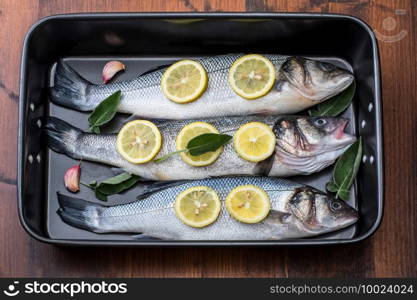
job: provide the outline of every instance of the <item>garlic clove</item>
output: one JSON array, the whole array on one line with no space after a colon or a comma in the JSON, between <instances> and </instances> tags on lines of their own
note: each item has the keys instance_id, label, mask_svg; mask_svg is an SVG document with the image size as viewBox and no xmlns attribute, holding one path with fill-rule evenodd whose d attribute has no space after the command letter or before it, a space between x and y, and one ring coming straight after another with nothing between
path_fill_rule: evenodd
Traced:
<instances>
[{"instance_id":1,"label":"garlic clove","mask_svg":"<svg viewBox=\"0 0 417 300\"><path fill-rule=\"evenodd\" d=\"M107 63L106 64L103 69L102 74L102 79L104 84L107 84L118 72L126 70L125 69L125 65L119 61L111 61Z\"/></svg>"},{"instance_id":2,"label":"garlic clove","mask_svg":"<svg viewBox=\"0 0 417 300\"><path fill-rule=\"evenodd\" d=\"M79 191L81 189L79 188L80 176L81 170L80 165L75 165L67 170L64 176L64 183L66 188L70 191L74 193Z\"/></svg>"}]
</instances>

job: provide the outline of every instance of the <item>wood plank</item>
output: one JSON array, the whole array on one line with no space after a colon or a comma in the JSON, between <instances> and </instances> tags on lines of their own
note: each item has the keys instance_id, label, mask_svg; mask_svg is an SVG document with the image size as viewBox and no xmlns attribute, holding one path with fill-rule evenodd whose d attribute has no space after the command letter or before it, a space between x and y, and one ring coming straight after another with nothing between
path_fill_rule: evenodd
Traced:
<instances>
[{"instance_id":1,"label":"wood plank","mask_svg":"<svg viewBox=\"0 0 417 300\"><path fill-rule=\"evenodd\" d=\"M417 51L416 44L416 25L417 15L415 1L386 1L378 1L379 5L371 7L370 12L373 27L379 32L395 42L379 41L382 68L384 128L385 164L385 211L384 218L381 228L375 236L374 254L375 268L375 275L387 277L393 274L397 276L411 276L417 272L417 228L416 224L417 216L416 194L417 190L416 180L417 170L415 162L417 158L416 144L417 114L417 94L416 83L417 62L413 57ZM392 29L386 23L389 17L395 20L396 26ZM403 30L408 34L397 42L395 37Z\"/></svg>"},{"instance_id":2,"label":"wood plank","mask_svg":"<svg viewBox=\"0 0 417 300\"><path fill-rule=\"evenodd\" d=\"M16 160L17 142L16 138L17 134L18 92L19 84L19 71L21 47L24 35L28 28L36 19L37 6L35 1L31 1L27 3L8 1L0 1L0 23L7 26L0 26L0 38L2 45L0 51L0 110L1 114L0 127L4 142L0 143L0 181L15 185L16 171Z\"/></svg>"},{"instance_id":3,"label":"wood plank","mask_svg":"<svg viewBox=\"0 0 417 300\"><path fill-rule=\"evenodd\" d=\"M227 11L242 11L245 9L243 0L217 0L213 1L201 0L169 0L145 1L129 0L123 1L101 0L89 0L91 1L79 0L66 1L58 0L40 0L39 11L39 17L53 14L64 13L89 12L171 12L201 12L208 11L212 12Z\"/></svg>"}]
</instances>

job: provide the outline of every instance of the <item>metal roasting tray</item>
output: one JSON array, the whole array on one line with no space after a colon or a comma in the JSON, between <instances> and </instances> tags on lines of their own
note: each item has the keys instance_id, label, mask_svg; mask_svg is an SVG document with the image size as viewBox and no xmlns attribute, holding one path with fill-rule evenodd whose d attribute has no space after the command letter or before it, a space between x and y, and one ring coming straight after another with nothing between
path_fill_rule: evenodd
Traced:
<instances>
[{"instance_id":1,"label":"metal roasting tray","mask_svg":"<svg viewBox=\"0 0 417 300\"><path fill-rule=\"evenodd\" d=\"M351 16L330 14L266 13L110 13L104 14L75 14L52 16L43 19L34 24L27 34L23 46L20 80L18 153L18 211L21 224L30 235L40 241L60 245L131 246L266 246L289 245L323 245L353 243L365 239L376 231L381 221L383 209L383 169L381 100L379 59L376 39L371 29L362 21ZM191 58L228 53L272 53L316 58L336 64L354 72L357 84L357 91L352 105L343 115L351 120L347 131L363 137L364 145L363 159L356 182L352 189L350 204L359 210L360 218L358 223L340 231L312 238L274 241L163 241L155 239L135 239L126 234L95 234L72 227L62 222L56 213L58 206L56 191L67 193L63 184L63 175L65 170L78 162L49 150L41 134L41 118L48 115L60 118L83 129L87 129L87 114L54 105L48 100L47 87L51 85L57 59L63 58L83 76L95 83L99 83L103 64L110 59L123 60L127 66L127 71L115 79L119 81L130 79L153 67L186 57ZM108 166L83 161L82 175L83 181L98 180L114 175ZM322 189L331 176L332 166L320 172L309 176L297 176L290 179ZM141 185L127 192L110 198L109 205L134 201ZM84 189L74 197L98 202L91 191ZM108 130L115 131L128 116L119 114Z\"/></svg>"}]
</instances>

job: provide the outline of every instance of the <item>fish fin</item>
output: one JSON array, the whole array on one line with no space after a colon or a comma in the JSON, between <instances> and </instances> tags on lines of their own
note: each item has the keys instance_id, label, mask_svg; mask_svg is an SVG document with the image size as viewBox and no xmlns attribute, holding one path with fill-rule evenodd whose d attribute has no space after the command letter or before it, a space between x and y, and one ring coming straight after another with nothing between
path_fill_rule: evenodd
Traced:
<instances>
[{"instance_id":1,"label":"fish fin","mask_svg":"<svg viewBox=\"0 0 417 300\"><path fill-rule=\"evenodd\" d=\"M278 92L281 92L283 90L284 86L288 81L282 73L278 73L279 75L277 77L275 84L274 90Z\"/></svg>"},{"instance_id":2,"label":"fish fin","mask_svg":"<svg viewBox=\"0 0 417 300\"><path fill-rule=\"evenodd\" d=\"M263 222L267 224L274 225L286 224L288 219L291 215L290 213L283 212L275 210L271 210L268 215L268 216Z\"/></svg>"},{"instance_id":3,"label":"fish fin","mask_svg":"<svg viewBox=\"0 0 417 300\"><path fill-rule=\"evenodd\" d=\"M123 120L123 124L125 124L131 121L137 120L139 119L144 120L148 120L155 124L157 126L169 126L172 124L172 120L170 119L160 119L150 118L140 117L137 115L133 114L126 118L127 119Z\"/></svg>"},{"instance_id":4,"label":"fish fin","mask_svg":"<svg viewBox=\"0 0 417 300\"><path fill-rule=\"evenodd\" d=\"M56 69L54 82L54 86L50 88L50 95L52 102L61 105L71 108L79 110L86 111L93 109L86 104L86 92L88 85L93 84L82 77L72 68L65 62L62 59L58 61Z\"/></svg>"},{"instance_id":5,"label":"fish fin","mask_svg":"<svg viewBox=\"0 0 417 300\"><path fill-rule=\"evenodd\" d=\"M58 214L64 222L71 226L87 230L96 232L100 232L99 225L99 217L106 208L106 207L98 204L62 194L57 191L58 201L60 207L57 212Z\"/></svg>"},{"instance_id":6,"label":"fish fin","mask_svg":"<svg viewBox=\"0 0 417 300\"><path fill-rule=\"evenodd\" d=\"M75 159L82 159L77 153L77 143L81 135L84 134L81 130L71 125L64 121L57 118L51 117L46 117L42 123L44 124L43 129L42 127L43 132L46 136L48 146L53 150L60 153L66 154L70 156Z\"/></svg>"},{"instance_id":7,"label":"fish fin","mask_svg":"<svg viewBox=\"0 0 417 300\"><path fill-rule=\"evenodd\" d=\"M150 184L146 186L142 192L137 196L137 200L142 200L148 197L152 194L168 188L180 185L184 183L188 182L188 180L179 180L175 181L167 181L155 182Z\"/></svg>"},{"instance_id":8,"label":"fish fin","mask_svg":"<svg viewBox=\"0 0 417 300\"><path fill-rule=\"evenodd\" d=\"M154 124L160 126L158 125L172 124L172 120L168 119L151 119L151 120Z\"/></svg>"},{"instance_id":9,"label":"fish fin","mask_svg":"<svg viewBox=\"0 0 417 300\"><path fill-rule=\"evenodd\" d=\"M259 175L255 174L254 175L242 174L234 174L232 175L218 175L214 176L210 175L206 177L209 178L232 178L245 177L243 178L250 177L259 177Z\"/></svg>"},{"instance_id":10,"label":"fish fin","mask_svg":"<svg viewBox=\"0 0 417 300\"><path fill-rule=\"evenodd\" d=\"M156 241L160 239L150 236L149 236L145 234L137 234L139 235L135 235L131 236L132 239L139 240L151 240L151 241L155 240Z\"/></svg>"},{"instance_id":11,"label":"fish fin","mask_svg":"<svg viewBox=\"0 0 417 300\"><path fill-rule=\"evenodd\" d=\"M274 152L266 159L260 162L259 162L255 165L253 174L259 175L262 176L268 176L272 168L275 158L275 149Z\"/></svg>"},{"instance_id":12,"label":"fish fin","mask_svg":"<svg viewBox=\"0 0 417 300\"><path fill-rule=\"evenodd\" d=\"M123 169L124 168L111 167L110 169L111 171L115 176L120 175L124 173L129 172Z\"/></svg>"},{"instance_id":13,"label":"fish fin","mask_svg":"<svg viewBox=\"0 0 417 300\"><path fill-rule=\"evenodd\" d=\"M140 74L140 76L143 76L154 72L157 71L164 69L170 66L172 64L163 64L165 65L161 65L150 69Z\"/></svg>"},{"instance_id":14,"label":"fish fin","mask_svg":"<svg viewBox=\"0 0 417 300\"><path fill-rule=\"evenodd\" d=\"M172 120L168 119L157 119L151 118L141 117L135 114L132 114L126 118L123 121L122 119L122 124L126 124L129 122L140 119L143 120L148 120L155 124L157 127L164 126L171 126L172 122Z\"/></svg>"},{"instance_id":15,"label":"fish fin","mask_svg":"<svg viewBox=\"0 0 417 300\"><path fill-rule=\"evenodd\" d=\"M138 175L134 174L130 171L126 170L122 168L115 167L111 167L110 170L113 175L116 176L120 175L124 173L129 173L138 177L139 182L152 182L154 181L144 178L143 178Z\"/></svg>"},{"instance_id":16,"label":"fish fin","mask_svg":"<svg viewBox=\"0 0 417 300\"><path fill-rule=\"evenodd\" d=\"M134 113L130 115L126 118L122 120L122 123L125 124L132 121L139 119L139 117Z\"/></svg>"}]
</instances>

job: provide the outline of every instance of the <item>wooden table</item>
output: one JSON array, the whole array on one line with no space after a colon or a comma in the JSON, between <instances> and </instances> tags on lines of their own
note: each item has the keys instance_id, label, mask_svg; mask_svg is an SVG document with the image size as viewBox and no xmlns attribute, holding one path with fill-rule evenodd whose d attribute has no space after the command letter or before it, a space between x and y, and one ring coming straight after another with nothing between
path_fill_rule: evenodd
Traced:
<instances>
[{"instance_id":1,"label":"wooden table","mask_svg":"<svg viewBox=\"0 0 417 300\"><path fill-rule=\"evenodd\" d=\"M194 0L49 0L0 0L0 135L0 277L26 276L51 277L59 276L74 277L84 276L101 277L364 277L386 277L417 276L417 71L417 3L412 0L363 0L359 1L339 0L287 0L216 0L212 1ZM381 227L374 236L359 244L338 247L243 249L210 249L198 248L190 249L60 248L40 243L30 238L23 230L18 221L16 203L16 149L19 73L20 57L23 37L29 26L42 17L54 14L84 12L138 12L143 11L205 11L209 11L327 12L350 14L364 19L373 29L393 40L399 32L406 31L406 36L397 42L379 42L382 68L385 163L385 213Z\"/></svg>"}]
</instances>

